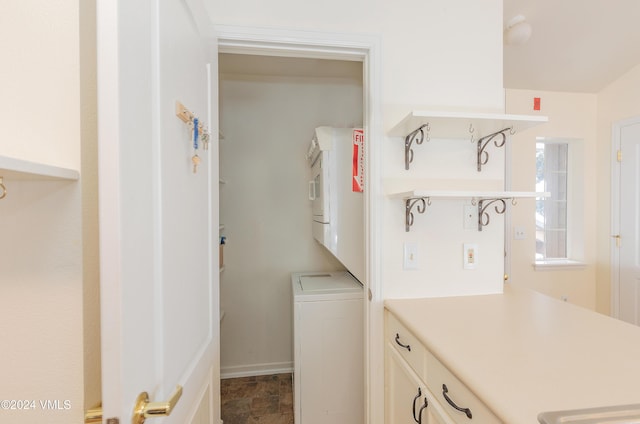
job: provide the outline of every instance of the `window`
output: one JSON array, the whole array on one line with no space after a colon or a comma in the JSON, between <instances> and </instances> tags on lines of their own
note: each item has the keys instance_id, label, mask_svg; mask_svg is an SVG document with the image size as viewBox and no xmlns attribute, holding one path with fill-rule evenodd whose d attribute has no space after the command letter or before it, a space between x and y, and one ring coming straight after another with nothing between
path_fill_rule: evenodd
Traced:
<instances>
[{"instance_id":1,"label":"window","mask_svg":"<svg viewBox=\"0 0 640 424\"><path fill-rule=\"evenodd\" d=\"M536 199L536 260L567 259L567 200L568 166L568 143L537 141L536 146L536 191L551 193L549 197Z\"/></svg>"},{"instance_id":2,"label":"window","mask_svg":"<svg viewBox=\"0 0 640 424\"><path fill-rule=\"evenodd\" d=\"M583 202L584 180L581 176L583 172L582 140L538 138L536 142L536 192L548 192L551 196L537 198L535 215L536 225L536 267L559 266L582 266L584 248L583 229L584 216L580 206Z\"/></svg>"}]
</instances>

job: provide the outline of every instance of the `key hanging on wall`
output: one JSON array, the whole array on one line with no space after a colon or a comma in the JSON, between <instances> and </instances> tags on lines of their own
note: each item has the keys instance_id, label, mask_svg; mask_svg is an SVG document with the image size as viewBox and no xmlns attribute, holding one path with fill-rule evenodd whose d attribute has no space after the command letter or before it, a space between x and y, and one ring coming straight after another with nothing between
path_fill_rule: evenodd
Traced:
<instances>
[{"instance_id":1,"label":"key hanging on wall","mask_svg":"<svg viewBox=\"0 0 640 424\"><path fill-rule=\"evenodd\" d=\"M199 129L198 125L200 120L196 117L192 121L193 129L192 135L193 141L194 154L192 158L193 168L193 173L197 173L197 166L200 164L201 160L198 154L198 143Z\"/></svg>"},{"instance_id":2,"label":"key hanging on wall","mask_svg":"<svg viewBox=\"0 0 640 424\"><path fill-rule=\"evenodd\" d=\"M193 142L194 155L190 158L193 166L193 173L197 173L197 166L201 163L201 159L198 154L199 142L201 141L204 150L208 150L208 147L210 139L210 133L206 126L204 126L199 118L192 112L179 102L176 102L176 116L185 123L189 125L190 131L190 142Z\"/></svg>"}]
</instances>

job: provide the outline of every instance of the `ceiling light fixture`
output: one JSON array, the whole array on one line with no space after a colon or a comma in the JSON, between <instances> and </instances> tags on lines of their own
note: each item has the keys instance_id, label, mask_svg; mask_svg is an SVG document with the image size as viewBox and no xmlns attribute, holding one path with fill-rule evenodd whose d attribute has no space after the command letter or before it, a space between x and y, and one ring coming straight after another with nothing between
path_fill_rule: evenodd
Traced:
<instances>
[{"instance_id":1,"label":"ceiling light fixture","mask_svg":"<svg viewBox=\"0 0 640 424\"><path fill-rule=\"evenodd\" d=\"M520 45L526 43L532 35L532 28L530 24L523 15L518 15L508 21L504 32L504 42L508 45Z\"/></svg>"}]
</instances>

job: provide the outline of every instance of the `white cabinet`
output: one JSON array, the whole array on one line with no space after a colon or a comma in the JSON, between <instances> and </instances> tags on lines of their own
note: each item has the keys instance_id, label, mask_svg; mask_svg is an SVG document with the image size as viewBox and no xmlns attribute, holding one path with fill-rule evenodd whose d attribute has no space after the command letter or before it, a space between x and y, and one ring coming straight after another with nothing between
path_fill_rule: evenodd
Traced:
<instances>
[{"instance_id":1,"label":"white cabinet","mask_svg":"<svg viewBox=\"0 0 640 424\"><path fill-rule=\"evenodd\" d=\"M426 360L429 365L429 374L427 380L427 386L432 392L437 394L438 399L456 424L466 424L472 422L477 422L485 424L496 424L501 422L477 397L474 393L470 390L448 369L433 355L427 351L427 356Z\"/></svg>"},{"instance_id":2,"label":"white cabinet","mask_svg":"<svg viewBox=\"0 0 640 424\"><path fill-rule=\"evenodd\" d=\"M385 367L386 389L386 403L385 407L386 415L385 423L399 423L397 424L417 422L424 424L431 423L425 410L429 408L429 401L426 396L426 386L415 374L399 354L395 348L388 344L386 347L385 358L386 363Z\"/></svg>"},{"instance_id":3,"label":"white cabinet","mask_svg":"<svg viewBox=\"0 0 640 424\"><path fill-rule=\"evenodd\" d=\"M472 423L497 424L501 422L479 398L470 390L449 370L390 312L385 311L385 423L390 424L416 423L421 424L468 424Z\"/></svg>"}]
</instances>

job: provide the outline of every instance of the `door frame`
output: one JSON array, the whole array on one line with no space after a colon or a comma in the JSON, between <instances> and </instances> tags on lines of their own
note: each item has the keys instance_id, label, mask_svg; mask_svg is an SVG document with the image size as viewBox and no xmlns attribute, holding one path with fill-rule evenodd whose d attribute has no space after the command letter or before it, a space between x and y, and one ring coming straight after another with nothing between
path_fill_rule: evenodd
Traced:
<instances>
[{"instance_id":1,"label":"door frame","mask_svg":"<svg viewBox=\"0 0 640 424\"><path fill-rule=\"evenodd\" d=\"M382 196L380 162L381 148L383 141L381 111L381 41L379 37L368 35L272 29L238 26L214 25L214 31L217 37L219 53L229 53L359 61L363 63L363 125L367 139L365 154L367 179L365 188L365 280L364 285L370 301L365 303L364 331L365 347L365 422L369 424L382 424L384 415L384 376L378 372L384 366L383 335L383 300L380 257L381 247L381 232Z\"/></svg>"},{"instance_id":2,"label":"door frame","mask_svg":"<svg viewBox=\"0 0 640 424\"><path fill-rule=\"evenodd\" d=\"M610 286L611 292L611 316L615 318L619 318L619 301L620 279L619 266L620 268L620 256L619 249L614 242L614 236L620 234L620 203L621 197L620 188L621 163L618 159L618 152L621 148L621 133L623 127L631 125L640 124L640 115L634 117L618 121L612 123L611 150L611 207L610 212L611 216L610 235L610 272L611 282Z\"/></svg>"}]
</instances>

